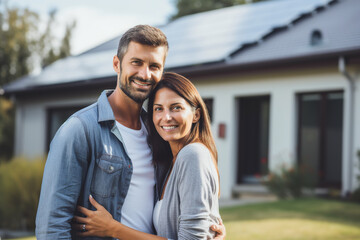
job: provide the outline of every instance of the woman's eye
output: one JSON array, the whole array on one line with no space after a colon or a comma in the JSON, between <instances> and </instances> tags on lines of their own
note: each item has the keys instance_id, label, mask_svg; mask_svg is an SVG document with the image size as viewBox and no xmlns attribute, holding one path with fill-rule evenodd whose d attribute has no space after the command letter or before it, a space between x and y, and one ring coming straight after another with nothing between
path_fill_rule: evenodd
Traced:
<instances>
[{"instance_id":1,"label":"woman's eye","mask_svg":"<svg viewBox=\"0 0 360 240\"><path fill-rule=\"evenodd\" d=\"M160 107L156 107L155 109L154 107L154 111L160 111L162 109Z\"/></svg>"},{"instance_id":2,"label":"woman's eye","mask_svg":"<svg viewBox=\"0 0 360 240\"><path fill-rule=\"evenodd\" d=\"M174 106L173 109L176 110L181 110L181 106Z\"/></svg>"}]
</instances>

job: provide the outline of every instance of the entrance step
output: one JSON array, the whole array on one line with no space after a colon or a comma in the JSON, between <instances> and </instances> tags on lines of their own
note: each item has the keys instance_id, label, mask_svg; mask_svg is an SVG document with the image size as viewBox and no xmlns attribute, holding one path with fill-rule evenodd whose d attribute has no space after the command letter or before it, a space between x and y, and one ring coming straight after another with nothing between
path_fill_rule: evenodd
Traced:
<instances>
[{"instance_id":1,"label":"entrance step","mask_svg":"<svg viewBox=\"0 0 360 240\"><path fill-rule=\"evenodd\" d=\"M267 188L264 186L260 184L242 184L238 185L235 185L232 189L232 196L233 198L250 199L264 199L275 200L277 199L275 195L269 192Z\"/></svg>"}]
</instances>

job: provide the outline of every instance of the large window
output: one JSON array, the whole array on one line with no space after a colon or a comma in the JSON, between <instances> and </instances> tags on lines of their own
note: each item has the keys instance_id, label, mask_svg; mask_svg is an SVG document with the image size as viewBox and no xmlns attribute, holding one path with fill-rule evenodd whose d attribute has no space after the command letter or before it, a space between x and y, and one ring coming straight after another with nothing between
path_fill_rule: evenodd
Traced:
<instances>
[{"instance_id":1,"label":"large window","mask_svg":"<svg viewBox=\"0 0 360 240\"><path fill-rule=\"evenodd\" d=\"M327 92L299 94L298 99L299 108L298 131L298 162L314 170L317 175L317 185L320 187L341 187L342 153L343 112L343 92Z\"/></svg>"},{"instance_id":2,"label":"large window","mask_svg":"<svg viewBox=\"0 0 360 240\"><path fill-rule=\"evenodd\" d=\"M69 107L53 108L49 108L47 111L48 122L47 141L47 149L49 149L50 143L60 126L74 113L84 107L85 106L79 106L75 107Z\"/></svg>"}]
</instances>

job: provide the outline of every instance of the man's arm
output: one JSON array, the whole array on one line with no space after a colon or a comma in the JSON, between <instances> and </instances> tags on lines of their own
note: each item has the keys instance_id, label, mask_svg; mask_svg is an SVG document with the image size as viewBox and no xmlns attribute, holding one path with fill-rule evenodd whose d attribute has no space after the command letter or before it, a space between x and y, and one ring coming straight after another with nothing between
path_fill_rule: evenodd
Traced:
<instances>
[{"instance_id":1,"label":"man's arm","mask_svg":"<svg viewBox=\"0 0 360 240\"><path fill-rule=\"evenodd\" d=\"M38 209L36 219L36 235L37 239L71 239L71 227L70 223L74 215L77 203L87 170L88 143L82 122L77 117L70 117L58 131L52 142L45 167L44 172Z\"/></svg>"}]
</instances>

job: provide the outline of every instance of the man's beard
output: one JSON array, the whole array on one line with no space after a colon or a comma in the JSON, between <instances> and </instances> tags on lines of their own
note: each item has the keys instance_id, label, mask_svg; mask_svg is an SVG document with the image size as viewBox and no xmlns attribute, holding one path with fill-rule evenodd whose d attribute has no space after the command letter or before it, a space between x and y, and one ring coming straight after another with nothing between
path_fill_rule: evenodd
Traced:
<instances>
[{"instance_id":1,"label":"man's beard","mask_svg":"<svg viewBox=\"0 0 360 240\"><path fill-rule=\"evenodd\" d=\"M152 86L154 84L152 80L145 80L139 77L134 76L129 78L129 82L125 82L125 84L121 84L121 81L120 84L120 89L131 99L137 103L138 103L142 104L149 96L152 90L152 89L147 92L147 94L143 95L138 95L134 93L135 91L135 89L131 86L131 82L135 79L142 82L151 82ZM121 79L121 76L120 77Z\"/></svg>"}]
</instances>

